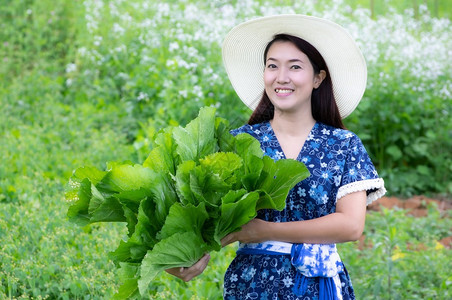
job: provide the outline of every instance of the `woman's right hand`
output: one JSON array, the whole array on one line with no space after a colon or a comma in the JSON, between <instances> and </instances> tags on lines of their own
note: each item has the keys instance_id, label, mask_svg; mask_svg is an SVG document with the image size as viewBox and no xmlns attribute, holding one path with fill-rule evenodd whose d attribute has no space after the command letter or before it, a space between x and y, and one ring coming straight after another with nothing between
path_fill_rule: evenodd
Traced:
<instances>
[{"instance_id":1,"label":"woman's right hand","mask_svg":"<svg viewBox=\"0 0 452 300\"><path fill-rule=\"evenodd\" d=\"M196 263L192 266L187 268L183 267L177 267L164 270L168 273L181 279L186 282L201 274L207 266L208 263L210 259L210 255L207 253Z\"/></svg>"}]
</instances>

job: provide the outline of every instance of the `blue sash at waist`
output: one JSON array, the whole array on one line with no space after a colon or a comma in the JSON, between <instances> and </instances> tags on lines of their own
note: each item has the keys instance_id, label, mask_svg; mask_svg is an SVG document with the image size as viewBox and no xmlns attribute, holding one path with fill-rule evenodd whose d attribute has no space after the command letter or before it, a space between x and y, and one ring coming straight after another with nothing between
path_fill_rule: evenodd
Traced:
<instances>
[{"instance_id":1,"label":"blue sash at waist","mask_svg":"<svg viewBox=\"0 0 452 300\"><path fill-rule=\"evenodd\" d=\"M296 295L300 297L307 291L308 277L319 277L320 299L342 300L341 285L338 274L344 272L344 267L336 248L336 244L297 244L275 241L267 241L262 243L239 244L239 248L236 254L255 254L278 255L286 255L290 254L292 265L296 268L297 272L293 290Z\"/></svg>"}]
</instances>

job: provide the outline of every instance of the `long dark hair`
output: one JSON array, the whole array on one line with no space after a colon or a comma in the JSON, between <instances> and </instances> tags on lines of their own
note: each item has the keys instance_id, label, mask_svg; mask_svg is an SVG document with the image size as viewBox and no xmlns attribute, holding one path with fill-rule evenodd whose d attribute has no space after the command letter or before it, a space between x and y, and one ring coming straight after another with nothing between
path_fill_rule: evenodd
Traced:
<instances>
[{"instance_id":1,"label":"long dark hair","mask_svg":"<svg viewBox=\"0 0 452 300\"><path fill-rule=\"evenodd\" d=\"M311 102L311 108L313 117L315 120L334 127L345 129L334 96L331 78L326 64L323 58L316 48L306 41L300 38L286 34L278 34L267 45L264 52L264 64L269 50L272 44L279 41L286 41L292 43L308 57L316 75L322 70L326 71L326 76L319 87L312 91ZM274 116L274 107L264 89L263 95L258 105L247 122L251 125L272 120Z\"/></svg>"}]
</instances>

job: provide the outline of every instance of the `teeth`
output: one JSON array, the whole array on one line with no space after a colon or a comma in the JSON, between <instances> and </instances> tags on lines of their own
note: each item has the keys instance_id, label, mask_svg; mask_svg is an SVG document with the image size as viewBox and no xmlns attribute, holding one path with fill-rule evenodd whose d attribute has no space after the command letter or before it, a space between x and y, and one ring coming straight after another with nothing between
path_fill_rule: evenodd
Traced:
<instances>
[{"instance_id":1,"label":"teeth","mask_svg":"<svg viewBox=\"0 0 452 300\"><path fill-rule=\"evenodd\" d=\"M290 93L294 90L286 89L276 89L275 91L278 93Z\"/></svg>"}]
</instances>

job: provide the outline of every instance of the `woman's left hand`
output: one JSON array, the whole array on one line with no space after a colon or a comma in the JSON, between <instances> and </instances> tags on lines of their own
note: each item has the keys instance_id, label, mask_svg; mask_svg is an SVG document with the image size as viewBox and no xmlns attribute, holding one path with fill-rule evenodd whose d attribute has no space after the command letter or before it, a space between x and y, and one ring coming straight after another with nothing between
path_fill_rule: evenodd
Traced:
<instances>
[{"instance_id":1,"label":"woman's left hand","mask_svg":"<svg viewBox=\"0 0 452 300\"><path fill-rule=\"evenodd\" d=\"M270 223L260 219L254 219L242 226L242 228L240 231L231 233L224 237L221 241L222 247L235 242L238 241L242 243L259 243L268 240L265 235L266 231L266 226Z\"/></svg>"}]
</instances>

